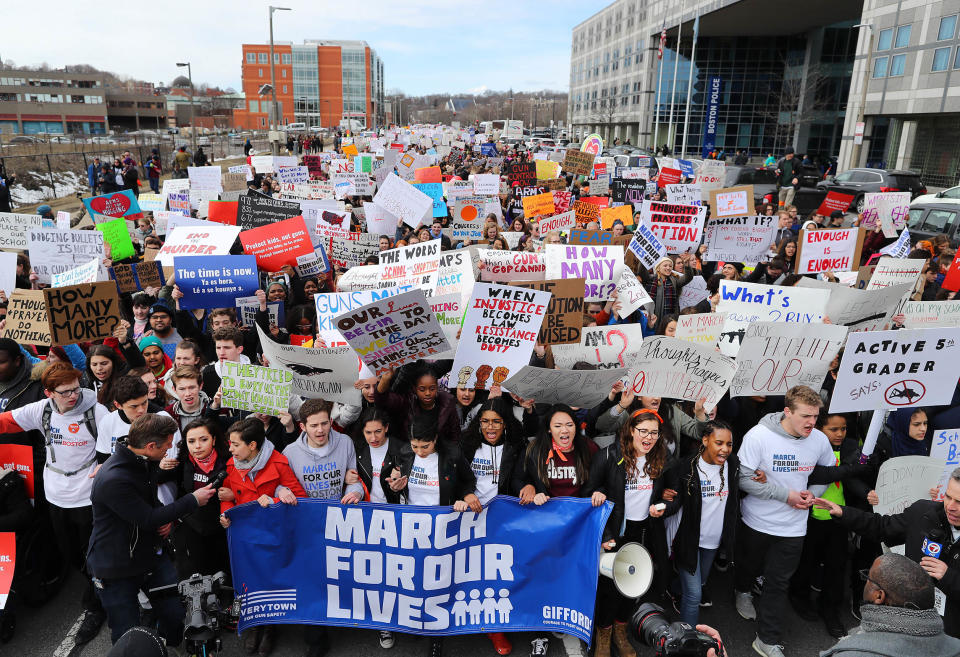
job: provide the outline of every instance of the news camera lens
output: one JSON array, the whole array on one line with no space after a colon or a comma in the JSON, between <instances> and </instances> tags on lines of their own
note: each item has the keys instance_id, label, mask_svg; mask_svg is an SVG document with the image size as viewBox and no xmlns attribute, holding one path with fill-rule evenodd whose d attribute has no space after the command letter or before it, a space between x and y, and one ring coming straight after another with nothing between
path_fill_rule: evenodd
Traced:
<instances>
[{"instance_id":1,"label":"news camera lens","mask_svg":"<svg viewBox=\"0 0 960 657\"><path fill-rule=\"evenodd\" d=\"M640 605L634 614L629 624L631 634L647 647L657 647L670 632L669 623L664 614L663 608L653 603L645 603Z\"/></svg>"}]
</instances>

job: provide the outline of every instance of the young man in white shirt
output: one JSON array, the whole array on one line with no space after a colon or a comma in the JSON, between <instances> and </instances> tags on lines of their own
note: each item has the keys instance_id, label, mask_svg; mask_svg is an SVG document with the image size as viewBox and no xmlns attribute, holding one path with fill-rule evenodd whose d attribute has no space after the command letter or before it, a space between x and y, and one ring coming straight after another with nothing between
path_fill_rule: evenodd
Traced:
<instances>
[{"instance_id":1,"label":"young man in white shirt","mask_svg":"<svg viewBox=\"0 0 960 657\"><path fill-rule=\"evenodd\" d=\"M827 436L815 428L822 401L818 393L806 386L796 386L786 392L784 413L770 413L745 435L738 454L741 464L740 487L746 494L741 503L742 519L737 531L735 595L737 612L745 619L758 619L758 633L752 647L758 653L767 657L783 657L780 641L787 611L789 581L799 563L807 524L807 512L816 496L807 488L810 475L817 465L834 466L835 458ZM762 574L765 578L758 606L754 606L750 591L755 578ZM760 483L752 478L757 469L766 473L766 482Z\"/></svg>"}]
</instances>

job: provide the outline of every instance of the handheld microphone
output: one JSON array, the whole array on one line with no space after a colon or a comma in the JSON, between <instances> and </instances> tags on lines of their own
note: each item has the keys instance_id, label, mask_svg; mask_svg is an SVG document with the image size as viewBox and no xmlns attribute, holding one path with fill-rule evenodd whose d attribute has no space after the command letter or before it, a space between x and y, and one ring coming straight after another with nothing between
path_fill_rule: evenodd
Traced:
<instances>
[{"instance_id":1,"label":"handheld microphone","mask_svg":"<svg viewBox=\"0 0 960 657\"><path fill-rule=\"evenodd\" d=\"M217 489L222 486L226 478L227 474L226 470L223 470L214 477L208 484L215 489Z\"/></svg>"},{"instance_id":2,"label":"handheld microphone","mask_svg":"<svg viewBox=\"0 0 960 657\"><path fill-rule=\"evenodd\" d=\"M923 541L921 548L921 552L926 556L939 559L943 548L944 534L943 530L939 527L935 527L928 532Z\"/></svg>"}]
</instances>

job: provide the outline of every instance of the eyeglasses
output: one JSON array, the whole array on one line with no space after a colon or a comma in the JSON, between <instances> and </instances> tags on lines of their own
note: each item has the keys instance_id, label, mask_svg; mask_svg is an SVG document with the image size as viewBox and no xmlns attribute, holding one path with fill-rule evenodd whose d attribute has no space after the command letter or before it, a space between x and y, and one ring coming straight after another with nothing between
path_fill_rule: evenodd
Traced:
<instances>
[{"instance_id":1,"label":"eyeglasses","mask_svg":"<svg viewBox=\"0 0 960 657\"><path fill-rule=\"evenodd\" d=\"M81 391L80 386L75 388L66 390L54 390L53 392L64 397L70 397L79 395Z\"/></svg>"},{"instance_id":2,"label":"eyeglasses","mask_svg":"<svg viewBox=\"0 0 960 657\"><path fill-rule=\"evenodd\" d=\"M635 427L632 429L641 437L648 437L658 438L660 434L660 430L651 430Z\"/></svg>"},{"instance_id":3,"label":"eyeglasses","mask_svg":"<svg viewBox=\"0 0 960 657\"><path fill-rule=\"evenodd\" d=\"M879 588L883 588L880 583L872 579L869 575L869 569L862 569L857 572L863 582L870 582Z\"/></svg>"},{"instance_id":4,"label":"eyeglasses","mask_svg":"<svg viewBox=\"0 0 960 657\"><path fill-rule=\"evenodd\" d=\"M502 426L504 422L500 419L480 419L480 425L498 426Z\"/></svg>"}]
</instances>

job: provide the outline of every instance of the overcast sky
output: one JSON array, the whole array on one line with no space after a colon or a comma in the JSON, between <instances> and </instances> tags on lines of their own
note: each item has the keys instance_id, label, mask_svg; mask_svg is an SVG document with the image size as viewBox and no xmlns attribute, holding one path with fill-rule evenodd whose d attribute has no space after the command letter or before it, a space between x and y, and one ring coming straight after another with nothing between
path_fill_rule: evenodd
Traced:
<instances>
[{"instance_id":1,"label":"overcast sky","mask_svg":"<svg viewBox=\"0 0 960 657\"><path fill-rule=\"evenodd\" d=\"M608 4L612 0L488 0L472 3L431 0L404 1L372 0L345 2L291 0L283 3L294 11L274 13L274 40L302 43L304 39L357 39L367 41L384 61L385 89L399 89L412 96L430 93L478 93L486 90L568 90L571 28ZM0 51L0 58L23 66L45 63L54 68L84 63L122 75L157 83L169 83L178 73L175 61L191 61L194 81L241 90L241 43L268 43L268 5L242 0L171 0L166 2L89 4L50 0L40 7L27 2L7 3L2 16L7 29Z\"/></svg>"}]
</instances>

